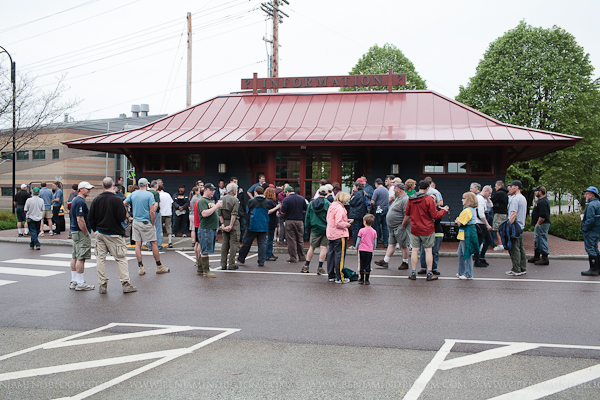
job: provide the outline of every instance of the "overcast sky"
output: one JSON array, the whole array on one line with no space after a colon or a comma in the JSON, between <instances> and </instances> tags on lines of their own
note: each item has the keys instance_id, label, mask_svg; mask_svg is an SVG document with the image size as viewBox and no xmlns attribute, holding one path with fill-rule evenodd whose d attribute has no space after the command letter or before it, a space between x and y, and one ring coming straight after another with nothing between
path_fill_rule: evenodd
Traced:
<instances>
[{"instance_id":1,"label":"overcast sky","mask_svg":"<svg viewBox=\"0 0 600 400\"><path fill-rule=\"evenodd\" d=\"M80 106L70 114L77 120L118 117L122 112L131 117L131 104L148 103L151 114L173 113L186 107L186 12L193 13L193 105L218 95L240 90L240 81L257 71L259 77L268 77L267 48L263 38L271 35L271 21L267 21L258 1L238 0L177 0L169 2L154 0L26 0L5 4L0 15L0 44L10 52L17 65L17 71L36 78L41 90L50 90L61 75L66 74L65 82L70 88L66 96L83 100ZM457 96L460 85L466 85L490 43L523 20L536 27L549 28L556 25L571 33L589 55L593 66L600 67L600 31L598 24L600 0L573 0L569 2L553 0L507 0L501 1L461 0L425 0L417 1L383 0L370 2L350 0L291 0L281 8L289 15L280 26L280 76L346 75L371 45L395 44L411 61L430 89L451 97ZM8 68L7 56L0 54L0 63Z\"/></svg>"}]
</instances>

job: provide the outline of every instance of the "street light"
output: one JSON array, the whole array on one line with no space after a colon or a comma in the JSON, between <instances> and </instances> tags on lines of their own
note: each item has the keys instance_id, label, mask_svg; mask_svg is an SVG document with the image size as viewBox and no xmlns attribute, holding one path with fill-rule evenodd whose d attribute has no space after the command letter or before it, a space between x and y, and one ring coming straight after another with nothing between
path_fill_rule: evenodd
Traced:
<instances>
[{"instance_id":1,"label":"street light","mask_svg":"<svg viewBox=\"0 0 600 400\"><path fill-rule=\"evenodd\" d=\"M10 59L11 65L11 81L13 93L12 94L12 106L13 120L12 141L12 145L13 155L12 159L13 163L12 168L12 196L13 200L14 200L16 183L16 146L15 142L16 130L16 69L16 63L13 61L11 56L6 49L0 46L0 53L6 53ZM12 209L13 215L15 212L14 201L10 201L12 204Z\"/></svg>"}]
</instances>

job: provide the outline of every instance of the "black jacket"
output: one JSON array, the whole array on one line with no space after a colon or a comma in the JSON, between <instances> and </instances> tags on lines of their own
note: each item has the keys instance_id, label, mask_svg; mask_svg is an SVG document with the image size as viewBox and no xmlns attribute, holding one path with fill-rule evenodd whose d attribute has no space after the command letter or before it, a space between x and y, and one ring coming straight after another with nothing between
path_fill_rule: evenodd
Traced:
<instances>
[{"instance_id":1,"label":"black jacket","mask_svg":"<svg viewBox=\"0 0 600 400\"><path fill-rule=\"evenodd\" d=\"M98 231L104 234L125 236L125 230L122 224L126 219L126 211L122 200L114 192L105 191L98 195L91 203L88 216L89 225L93 231Z\"/></svg>"},{"instance_id":2,"label":"black jacket","mask_svg":"<svg viewBox=\"0 0 600 400\"><path fill-rule=\"evenodd\" d=\"M362 221L363 218L366 213L365 192L361 189L352 194L352 196L348 203L350 208L349 210L348 217L350 219L358 220Z\"/></svg>"},{"instance_id":3,"label":"black jacket","mask_svg":"<svg viewBox=\"0 0 600 400\"><path fill-rule=\"evenodd\" d=\"M508 190L505 188L501 188L491 196L491 200L493 203L493 210L495 214L507 214L508 198Z\"/></svg>"}]
</instances>

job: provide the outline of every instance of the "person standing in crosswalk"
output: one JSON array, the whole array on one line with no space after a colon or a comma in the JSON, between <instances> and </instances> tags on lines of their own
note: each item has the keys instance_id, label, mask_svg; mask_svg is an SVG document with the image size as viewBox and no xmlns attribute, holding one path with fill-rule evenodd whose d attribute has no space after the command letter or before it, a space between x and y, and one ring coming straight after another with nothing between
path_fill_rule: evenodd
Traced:
<instances>
[{"instance_id":1,"label":"person standing in crosswalk","mask_svg":"<svg viewBox=\"0 0 600 400\"><path fill-rule=\"evenodd\" d=\"M24 213L26 213L26 217L29 222L28 224L31 238L30 245L30 249L33 250L35 245L35 250L40 250L41 245L38 239L38 235L42 221L42 217L44 205L44 201L39 196L40 189L36 187L32 189L33 196L27 199L24 206Z\"/></svg>"},{"instance_id":2,"label":"person standing in crosswalk","mask_svg":"<svg viewBox=\"0 0 600 400\"><path fill-rule=\"evenodd\" d=\"M89 209L85 200L89 195L94 187L89 182L83 181L78 184L78 196L74 198L71 204L71 211L70 226L72 234L73 246L71 265L71 278L70 289L74 289L77 291L85 291L94 290L95 286L87 284L84 280L84 268L86 259L91 259L91 239L90 235L91 231L88 218Z\"/></svg>"},{"instance_id":3,"label":"person standing in crosswalk","mask_svg":"<svg viewBox=\"0 0 600 400\"><path fill-rule=\"evenodd\" d=\"M105 274L106 257L109 251L117 262L119 278L122 285L123 293L135 292L137 288L131 285L129 277L127 257L127 246L124 238L125 232L123 224L126 218L126 211L122 201L118 195L116 195L114 181L109 177L103 178L103 192L92 201L89 211L89 223L92 230L96 232L96 249L98 284L100 285L99 290L100 294L106 294L108 279Z\"/></svg>"}]
</instances>

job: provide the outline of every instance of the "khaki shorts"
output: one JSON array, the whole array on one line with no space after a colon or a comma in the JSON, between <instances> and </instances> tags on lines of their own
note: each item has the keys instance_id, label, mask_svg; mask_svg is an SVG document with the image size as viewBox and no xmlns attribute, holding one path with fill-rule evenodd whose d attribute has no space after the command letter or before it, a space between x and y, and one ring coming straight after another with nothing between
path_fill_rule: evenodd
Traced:
<instances>
[{"instance_id":1,"label":"khaki shorts","mask_svg":"<svg viewBox=\"0 0 600 400\"><path fill-rule=\"evenodd\" d=\"M52 210L42 210L42 219L46 219L47 218L51 219L53 217L52 212Z\"/></svg>"},{"instance_id":2,"label":"khaki shorts","mask_svg":"<svg viewBox=\"0 0 600 400\"><path fill-rule=\"evenodd\" d=\"M413 249L419 249L422 243L424 248L433 248L433 247L435 243L435 233L425 236L419 236L413 235L411 232L410 237L410 243Z\"/></svg>"},{"instance_id":3,"label":"khaki shorts","mask_svg":"<svg viewBox=\"0 0 600 400\"><path fill-rule=\"evenodd\" d=\"M493 218L492 229L494 231L498 231L499 227L502 223L508 219L508 214L495 214Z\"/></svg>"},{"instance_id":4,"label":"khaki shorts","mask_svg":"<svg viewBox=\"0 0 600 400\"><path fill-rule=\"evenodd\" d=\"M72 259L79 260L87 259L91 259L91 237L80 231L72 231L71 235L73 242Z\"/></svg>"},{"instance_id":5,"label":"khaki shorts","mask_svg":"<svg viewBox=\"0 0 600 400\"><path fill-rule=\"evenodd\" d=\"M400 225L394 230L389 229L389 235L388 244L391 245L399 244L400 248L404 248L409 246L410 240L409 236L409 232L406 228Z\"/></svg>"},{"instance_id":6,"label":"khaki shorts","mask_svg":"<svg viewBox=\"0 0 600 400\"><path fill-rule=\"evenodd\" d=\"M132 237L135 242L152 242L157 241L156 234L156 230L154 226L149 222L146 223L138 221L133 221L132 228Z\"/></svg>"},{"instance_id":7,"label":"khaki shorts","mask_svg":"<svg viewBox=\"0 0 600 400\"><path fill-rule=\"evenodd\" d=\"M172 216L170 215L168 216L162 216L162 222L165 226L165 230L167 235L171 235L172 233ZM192 225L189 226L193 226L193 223Z\"/></svg>"},{"instance_id":8,"label":"khaki shorts","mask_svg":"<svg viewBox=\"0 0 600 400\"><path fill-rule=\"evenodd\" d=\"M310 246L314 248L316 248L322 246L328 247L329 243L328 239L327 239L326 235L322 235L320 236L314 235L312 231L311 230L310 237Z\"/></svg>"}]
</instances>

